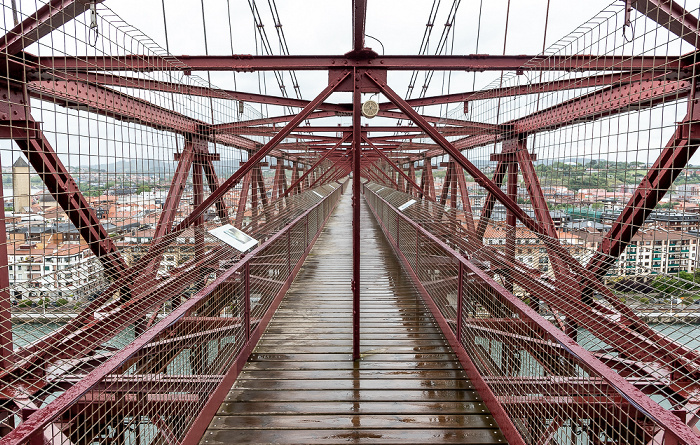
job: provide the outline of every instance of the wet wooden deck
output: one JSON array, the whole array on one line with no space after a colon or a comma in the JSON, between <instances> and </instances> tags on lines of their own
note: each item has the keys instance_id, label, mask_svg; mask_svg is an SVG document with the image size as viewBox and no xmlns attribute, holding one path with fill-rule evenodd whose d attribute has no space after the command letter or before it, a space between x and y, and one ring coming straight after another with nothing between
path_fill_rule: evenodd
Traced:
<instances>
[{"instance_id":1,"label":"wet wooden deck","mask_svg":"<svg viewBox=\"0 0 700 445\"><path fill-rule=\"evenodd\" d=\"M351 223L351 193L346 193L248 362L202 439L203 444L301 443L305 444L332 443L506 443L504 439L427 309L405 275L365 204L362 210L362 359L355 363L351 360L352 338L350 281L352 254Z\"/></svg>"}]
</instances>

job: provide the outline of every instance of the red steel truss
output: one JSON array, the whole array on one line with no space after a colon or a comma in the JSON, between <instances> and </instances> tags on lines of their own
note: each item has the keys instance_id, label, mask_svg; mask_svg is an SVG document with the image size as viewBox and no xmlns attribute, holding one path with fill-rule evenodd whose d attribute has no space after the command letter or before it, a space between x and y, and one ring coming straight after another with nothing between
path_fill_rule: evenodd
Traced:
<instances>
[{"instance_id":1,"label":"red steel truss","mask_svg":"<svg viewBox=\"0 0 700 445\"><path fill-rule=\"evenodd\" d=\"M654 271L661 242L646 235L664 223L657 212L674 190L691 196L693 189L678 182L699 174L691 164L700 142L697 60L700 28L697 13L671 0L626 1L606 19L615 32L641 32L629 40L643 46L644 28L657 47L628 53L606 48L610 36L588 34L583 50L568 43L540 55L381 55L366 46L368 1L352 0L352 48L344 55L169 55L140 44L122 47L71 53L49 39L65 25L74 23L93 33L97 23L79 23L85 13L97 16L99 1L52 0L4 33L0 46L0 138L20 149L13 165L13 213L0 218L0 444L57 442L140 441L144 424L164 443L198 443L264 330L352 177L352 359L361 360L361 254L360 209L365 200L507 439L512 443L700 443L700 354L694 341L654 323L691 325L694 315L678 314L676 300L700 297L692 270L678 271L691 243L668 224L665 272ZM196 71L269 72L323 71L329 79L312 100L279 95L222 89L188 79ZM432 72L500 72L500 80L482 90L404 98L389 84L390 71L415 71ZM47 300L36 298L51 269L55 282L72 273L57 264L76 255L85 260L89 292L54 327L46 316ZM565 202L554 199L565 182L597 210L611 208L610 226L589 235L600 240L585 253L582 238L566 230L553 211ZM20 178L34 173L74 231L32 233L32 213L50 221L50 207L31 197ZM130 162L173 165L163 190L143 174L128 174ZM235 250L213 232L228 223L255 239L247 250ZM637 255L646 260L643 280L628 281L624 265ZM42 319L47 331L31 335L16 328L25 317ZM267 117L249 110L247 103L285 107L283 114ZM670 295L670 316L660 302L647 311L649 287L660 298ZM585 173L563 153L583 152ZM623 163L610 161L615 151L637 156ZM458 103L459 112L436 112L434 107ZM351 102L335 103L336 93L352 93ZM131 145L159 152L148 159ZM655 148L650 141L663 133L666 144ZM1 164L16 157L9 148ZM142 196L131 203L124 195ZM336 126L327 121L348 118Z\"/></svg>"}]
</instances>

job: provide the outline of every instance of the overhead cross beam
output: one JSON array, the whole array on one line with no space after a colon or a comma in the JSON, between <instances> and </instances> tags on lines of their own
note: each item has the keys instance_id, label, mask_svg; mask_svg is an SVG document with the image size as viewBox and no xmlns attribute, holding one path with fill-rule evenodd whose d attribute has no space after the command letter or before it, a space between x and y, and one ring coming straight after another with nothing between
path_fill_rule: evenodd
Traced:
<instances>
[{"instance_id":1,"label":"overhead cross beam","mask_svg":"<svg viewBox=\"0 0 700 445\"><path fill-rule=\"evenodd\" d=\"M344 69L349 68L370 69L442 71L446 70L463 71L595 71L654 72L665 73L672 71L681 75L690 74L692 67L685 66L685 62L677 57L575 55L542 57L535 55L475 55L453 56L428 55L418 56L378 56L370 58L357 58L342 56L313 55L309 56L264 56L242 55L218 56L173 56L183 65L162 64L162 58L148 55L126 55L107 58L91 56L68 56L57 58L38 58L38 63L47 69L74 72L123 71L151 72L156 71L258 71L301 70L326 71L330 68Z\"/></svg>"},{"instance_id":2,"label":"overhead cross beam","mask_svg":"<svg viewBox=\"0 0 700 445\"><path fill-rule=\"evenodd\" d=\"M309 104L308 100L245 92L194 85L175 83L152 79L101 73L102 72L72 73L76 79L101 85L115 86L188 95L214 98L228 100L237 100L247 102L288 107L302 108ZM316 109L348 113L352 110L350 104L336 104L322 103Z\"/></svg>"}]
</instances>

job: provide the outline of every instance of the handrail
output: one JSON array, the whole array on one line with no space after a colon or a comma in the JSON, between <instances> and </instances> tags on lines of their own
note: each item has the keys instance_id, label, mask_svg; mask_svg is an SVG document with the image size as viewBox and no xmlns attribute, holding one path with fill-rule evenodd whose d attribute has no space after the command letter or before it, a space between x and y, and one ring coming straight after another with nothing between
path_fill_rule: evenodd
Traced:
<instances>
[{"instance_id":1,"label":"handrail","mask_svg":"<svg viewBox=\"0 0 700 445\"><path fill-rule=\"evenodd\" d=\"M42 434L46 426L76 403L102 380L114 372L141 351L151 342L186 319L221 286L229 282L239 274L243 275L246 282L250 280L250 265L256 258L279 242L291 250L292 246L286 236L303 223L308 231L309 216L316 211L322 211L325 217L331 213L347 183L343 183L323 198L307 209L287 224L284 228L273 235L247 254L213 281L175 309L169 314L89 373L78 382L46 406L37 410L13 430L0 440L0 444L20 444L31 440L36 435ZM246 310L244 320L246 341L251 338L250 329L250 312ZM304 251L298 263L302 262L313 240L305 233ZM250 308L250 292L246 291L244 304L246 308ZM287 278L286 283L293 281L294 275L290 269L290 274ZM316 224L316 234L320 233L323 224ZM271 306L266 309L266 315L270 310L274 311L275 307ZM241 354L246 348L240 347L237 355ZM259 322L257 329L265 329ZM228 359L232 362L237 356Z\"/></svg>"},{"instance_id":2,"label":"handrail","mask_svg":"<svg viewBox=\"0 0 700 445\"><path fill-rule=\"evenodd\" d=\"M458 281L463 281L465 272L477 278L497 294L500 300L524 322L533 324L546 339L555 343L583 368L596 374L635 409L656 423L665 431L666 437L685 443L692 444L700 443L700 439L694 434L692 430L675 415L652 400L641 391L559 329L469 260L460 253L419 224L412 220L365 184L364 189L366 199L386 233L386 227L376 209L377 203L388 207L396 215L397 221L402 221L416 232L417 237L422 236L434 243L460 265ZM400 251L399 245L389 232L387 234L395 248ZM461 332L464 321L459 311L457 323ZM460 340L459 345L469 354L469 348L465 348ZM463 293L458 298L463 300ZM454 335L451 331L445 334ZM457 304L461 307L462 300ZM404 262L410 268L410 263Z\"/></svg>"}]
</instances>

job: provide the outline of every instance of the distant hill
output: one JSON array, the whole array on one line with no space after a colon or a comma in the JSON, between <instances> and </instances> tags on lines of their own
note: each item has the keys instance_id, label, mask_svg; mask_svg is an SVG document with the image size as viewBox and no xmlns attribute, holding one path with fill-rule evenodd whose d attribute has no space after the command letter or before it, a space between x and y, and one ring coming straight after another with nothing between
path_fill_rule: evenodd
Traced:
<instances>
[{"instance_id":1,"label":"distant hill","mask_svg":"<svg viewBox=\"0 0 700 445\"><path fill-rule=\"evenodd\" d=\"M124 174L143 174L173 175L178 164L174 161L168 161L148 159L140 159L142 160L118 161L115 163L95 165L91 166L92 171L99 171L107 173ZM238 169L234 167L222 165L218 162L215 162L215 171L220 178L229 176Z\"/></svg>"}]
</instances>

